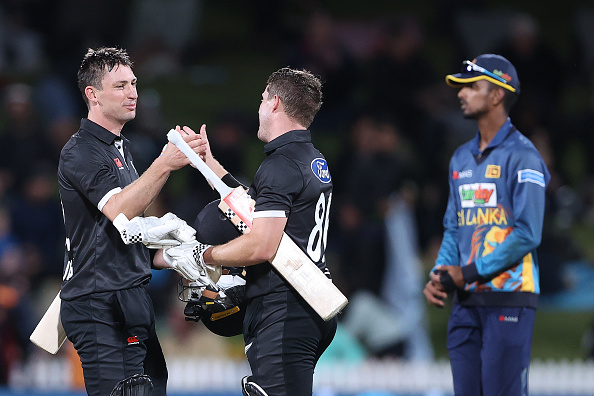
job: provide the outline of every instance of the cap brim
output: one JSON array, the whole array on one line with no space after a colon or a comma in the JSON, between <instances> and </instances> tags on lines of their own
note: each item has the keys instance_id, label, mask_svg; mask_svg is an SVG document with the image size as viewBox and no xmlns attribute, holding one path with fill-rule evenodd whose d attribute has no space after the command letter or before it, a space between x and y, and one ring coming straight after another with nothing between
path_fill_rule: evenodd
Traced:
<instances>
[{"instance_id":1,"label":"cap brim","mask_svg":"<svg viewBox=\"0 0 594 396\"><path fill-rule=\"evenodd\" d=\"M456 74L448 75L445 78L447 85L455 88L459 88L464 85L480 80L486 80L492 83L502 87L510 91L515 93L516 89L509 85L495 79L489 76L483 74L477 75L471 75L460 73Z\"/></svg>"}]
</instances>

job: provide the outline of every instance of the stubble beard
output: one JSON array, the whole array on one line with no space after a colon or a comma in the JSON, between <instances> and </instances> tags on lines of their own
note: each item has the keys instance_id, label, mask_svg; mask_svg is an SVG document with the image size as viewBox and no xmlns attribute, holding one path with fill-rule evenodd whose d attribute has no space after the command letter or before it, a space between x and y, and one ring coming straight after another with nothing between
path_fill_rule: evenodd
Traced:
<instances>
[{"instance_id":1,"label":"stubble beard","mask_svg":"<svg viewBox=\"0 0 594 396\"><path fill-rule=\"evenodd\" d=\"M471 112L464 112L463 115L464 118L467 119L473 120L477 120L486 114L487 114L487 111L483 109L479 109Z\"/></svg>"}]
</instances>

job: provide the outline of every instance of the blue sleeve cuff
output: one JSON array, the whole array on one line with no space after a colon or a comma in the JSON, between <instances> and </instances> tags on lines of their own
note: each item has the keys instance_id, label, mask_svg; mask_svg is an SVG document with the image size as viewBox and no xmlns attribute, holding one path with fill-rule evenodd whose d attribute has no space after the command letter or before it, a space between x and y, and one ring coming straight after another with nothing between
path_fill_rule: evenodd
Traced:
<instances>
[{"instance_id":1,"label":"blue sleeve cuff","mask_svg":"<svg viewBox=\"0 0 594 396\"><path fill-rule=\"evenodd\" d=\"M462 272L465 284L466 283L472 283L481 279L481 277L478 273L478 271L475 263L472 263L463 267L462 268Z\"/></svg>"}]
</instances>

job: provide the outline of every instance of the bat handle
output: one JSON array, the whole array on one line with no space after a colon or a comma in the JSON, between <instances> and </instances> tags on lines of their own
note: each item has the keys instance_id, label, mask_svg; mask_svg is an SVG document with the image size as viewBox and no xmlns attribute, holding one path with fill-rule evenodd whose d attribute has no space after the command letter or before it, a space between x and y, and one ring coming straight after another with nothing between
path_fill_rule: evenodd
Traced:
<instances>
[{"instance_id":1,"label":"bat handle","mask_svg":"<svg viewBox=\"0 0 594 396\"><path fill-rule=\"evenodd\" d=\"M167 134L168 140L177 147L204 176L222 196L226 196L233 190L223 182L204 162L192 149L176 130L172 129Z\"/></svg>"}]
</instances>

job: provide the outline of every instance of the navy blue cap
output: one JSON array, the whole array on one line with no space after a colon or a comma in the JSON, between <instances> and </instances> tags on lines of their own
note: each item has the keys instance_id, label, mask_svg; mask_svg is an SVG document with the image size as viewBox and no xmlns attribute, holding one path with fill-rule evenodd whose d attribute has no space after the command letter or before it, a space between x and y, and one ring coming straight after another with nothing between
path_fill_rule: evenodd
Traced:
<instances>
[{"instance_id":1,"label":"navy blue cap","mask_svg":"<svg viewBox=\"0 0 594 396\"><path fill-rule=\"evenodd\" d=\"M448 85L459 89L462 85L483 79L500 86L516 94L520 94L520 84L516 69L507 59L502 56L494 54L484 54L479 56L472 61L464 61L462 65L462 69L460 73L448 75L445 78Z\"/></svg>"}]
</instances>

